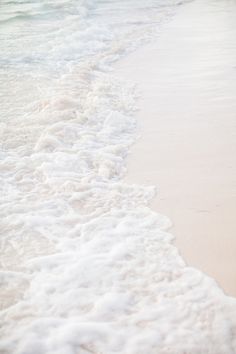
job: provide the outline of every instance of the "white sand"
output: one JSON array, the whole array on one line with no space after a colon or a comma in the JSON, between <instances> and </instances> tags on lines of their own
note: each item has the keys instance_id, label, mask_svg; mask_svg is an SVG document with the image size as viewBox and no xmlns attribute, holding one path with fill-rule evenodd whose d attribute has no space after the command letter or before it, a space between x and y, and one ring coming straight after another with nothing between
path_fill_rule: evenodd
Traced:
<instances>
[{"instance_id":1,"label":"white sand","mask_svg":"<svg viewBox=\"0 0 236 354\"><path fill-rule=\"evenodd\" d=\"M234 216L236 201L236 119L236 3L232 1L197 0L179 8L178 13L165 27L157 41L140 49L117 64L116 69L120 75L137 83L141 93L140 101L140 110L137 114L141 137L132 150L128 162L128 172L127 181L135 183L158 185L158 194L152 204L153 209L170 217L173 223L173 232L176 237L176 243L187 263L200 269L214 277L227 293L236 296L236 221Z\"/></svg>"}]
</instances>

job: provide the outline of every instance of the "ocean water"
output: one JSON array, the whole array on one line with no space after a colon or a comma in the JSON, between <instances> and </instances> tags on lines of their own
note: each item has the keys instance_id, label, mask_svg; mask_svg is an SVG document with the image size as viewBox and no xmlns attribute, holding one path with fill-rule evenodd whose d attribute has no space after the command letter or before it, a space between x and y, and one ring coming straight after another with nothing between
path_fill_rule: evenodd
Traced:
<instances>
[{"instance_id":1,"label":"ocean water","mask_svg":"<svg viewBox=\"0 0 236 354\"><path fill-rule=\"evenodd\" d=\"M113 63L140 45L157 37L164 26L185 2L170 0L23 0L11 1L0 0L0 196L0 324L0 354L7 354L168 354L236 354L236 304L234 299L225 296L214 280L195 269L186 266L178 251L172 244L173 236L167 232L171 222L165 216L154 213L147 206L155 192L154 186L126 185L122 179L126 172L125 159L136 138L135 114L138 92L132 83L120 80L112 69Z\"/></svg>"}]
</instances>

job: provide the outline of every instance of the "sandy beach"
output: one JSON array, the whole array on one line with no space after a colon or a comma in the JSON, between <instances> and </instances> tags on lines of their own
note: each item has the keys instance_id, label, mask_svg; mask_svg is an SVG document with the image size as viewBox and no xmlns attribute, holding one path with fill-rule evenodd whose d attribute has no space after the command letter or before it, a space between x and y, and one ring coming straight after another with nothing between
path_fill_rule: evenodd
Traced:
<instances>
[{"instance_id":1,"label":"sandy beach","mask_svg":"<svg viewBox=\"0 0 236 354\"><path fill-rule=\"evenodd\" d=\"M0 83L0 284L0 354L236 354L236 309L235 256L236 252L234 212L236 192L235 136L236 94L236 26L235 22L236 4L234 0L114 0L43 0L12 1L2 0L0 4L0 44L1 48Z\"/></svg>"},{"instance_id":2,"label":"sandy beach","mask_svg":"<svg viewBox=\"0 0 236 354\"><path fill-rule=\"evenodd\" d=\"M236 162L235 158L236 146L236 69L235 65L236 53L236 26L235 22L236 4L232 1L203 1L199 0L179 7L178 13L175 18L165 25L165 29L154 43L146 45L122 60L116 66L116 72L132 82L136 83L140 93L138 119L140 138L133 147L128 159L128 167L127 182L157 186L157 196L152 202L152 209L169 216L173 224L171 231L176 237L176 244L187 263L203 271L214 278L228 295L236 296L236 222L235 217L236 195Z\"/></svg>"}]
</instances>

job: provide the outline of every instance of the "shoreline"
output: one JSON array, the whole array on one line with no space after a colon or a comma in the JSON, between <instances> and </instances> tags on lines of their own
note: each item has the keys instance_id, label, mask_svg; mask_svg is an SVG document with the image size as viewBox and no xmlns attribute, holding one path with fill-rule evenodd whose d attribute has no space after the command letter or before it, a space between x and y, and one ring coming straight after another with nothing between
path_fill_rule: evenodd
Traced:
<instances>
[{"instance_id":1,"label":"shoreline","mask_svg":"<svg viewBox=\"0 0 236 354\"><path fill-rule=\"evenodd\" d=\"M236 200L236 164L234 156L236 151L236 128L235 124L236 108L236 72L234 62L236 55L236 47L234 40L236 33L236 26L233 21L236 10L235 4L223 2L219 4L212 0L205 2L198 0L180 7L177 14L165 27L156 42L144 46L120 61L115 66L115 72L138 85L141 95L139 102L140 109L136 115L141 137L132 148L128 160L127 182L157 186L158 192L151 204L152 209L169 217L174 225L171 230L176 238L175 243L187 264L195 267L213 277L228 295L236 296L236 262L235 258L236 246L236 223L234 219Z\"/></svg>"}]
</instances>

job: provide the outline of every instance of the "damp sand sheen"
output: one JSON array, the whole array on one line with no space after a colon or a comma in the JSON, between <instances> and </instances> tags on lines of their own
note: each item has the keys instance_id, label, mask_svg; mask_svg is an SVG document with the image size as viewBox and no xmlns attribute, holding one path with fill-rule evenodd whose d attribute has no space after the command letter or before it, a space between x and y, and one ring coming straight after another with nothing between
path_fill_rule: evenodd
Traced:
<instances>
[{"instance_id":1,"label":"damp sand sheen","mask_svg":"<svg viewBox=\"0 0 236 354\"><path fill-rule=\"evenodd\" d=\"M135 82L141 91L138 118L141 137L132 149L128 162L127 182L137 182L143 184L154 184L158 186L158 194L151 204L151 208L169 216L173 224L172 230L176 238L175 242L187 263L199 268L215 278L228 295L236 296L236 221L235 217L236 207L236 121L236 25L233 25L236 12L236 2L196 1L186 6L167 26L157 41L146 46L118 63L117 68L121 75Z\"/></svg>"},{"instance_id":2,"label":"damp sand sheen","mask_svg":"<svg viewBox=\"0 0 236 354\"><path fill-rule=\"evenodd\" d=\"M235 127L233 120L235 115L235 21L236 7L234 1L197 0L182 2L172 0L122 1L29 1L20 3L3 0L0 6L0 44L4 46L0 70L1 95L0 146L1 233L0 354L236 354L236 301L235 296L233 251L235 244L232 230L235 226L233 218L235 162L233 158ZM219 265L211 252L212 246L220 256ZM213 232L219 243L214 244ZM205 244L201 241L203 229Z\"/></svg>"}]
</instances>

